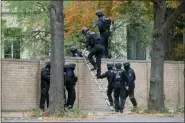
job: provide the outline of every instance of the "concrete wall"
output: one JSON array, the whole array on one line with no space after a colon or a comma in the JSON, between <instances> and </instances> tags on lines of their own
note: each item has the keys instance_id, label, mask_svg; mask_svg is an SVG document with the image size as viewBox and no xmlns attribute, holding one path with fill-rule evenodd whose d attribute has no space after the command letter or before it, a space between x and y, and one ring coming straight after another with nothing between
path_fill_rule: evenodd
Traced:
<instances>
[{"instance_id":1,"label":"concrete wall","mask_svg":"<svg viewBox=\"0 0 185 123\"><path fill-rule=\"evenodd\" d=\"M2 110L21 110L37 108L39 107L40 91L40 69L44 66L43 61L35 60L11 60L5 59L1 61L2 65ZM75 72L79 79L76 86L76 90L77 98L75 103L79 105L81 109L96 110L109 110L102 96L85 63L82 59L78 58L66 58L67 63L71 62L77 64ZM184 78L183 74L184 64L183 62L176 62L166 61L164 67L165 67L164 71L164 87L166 98L166 103L169 108L184 107ZM149 86L150 66L150 62L144 61L130 61L132 67L135 71L136 75L136 83L135 96L139 105L147 105ZM106 71L106 66L107 62L125 62L120 60L102 60L102 72ZM131 104L128 98L125 106L130 108ZM103 81L105 87L107 87L107 81L105 78Z\"/></svg>"}]
</instances>

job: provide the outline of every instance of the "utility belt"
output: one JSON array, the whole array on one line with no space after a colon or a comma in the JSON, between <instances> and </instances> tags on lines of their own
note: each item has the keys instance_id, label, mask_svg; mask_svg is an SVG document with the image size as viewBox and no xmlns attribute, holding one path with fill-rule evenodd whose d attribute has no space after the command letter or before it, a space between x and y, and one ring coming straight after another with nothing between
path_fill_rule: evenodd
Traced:
<instances>
[{"instance_id":1,"label":"utility belt","mask_svg":"<svg viewBox=\"0 0 185 123\"><path fill-rule=\"evenodd\" d=\"M110 33L110 30L103 30L105 31L100 31L100 33L106 33L104 32Z\"/></svg>"},{"instance_id":2,"label":"utility belt","mask_svg":"<svg viewBox=\"0 0 185 123\"><path fill-rule=\"evenodd\" d=\"M116 81L115 83L116 85L120 85L121 83L121 81Z\"/></svg>"},{"instance_id":3,"label":"utility belt","mask_svg":"<svg viewBox=\"0 0 185 123\"><path fill-rule=\"evenodd\" d=\"M75 85L76 84L72 85L66 85L66 87L74 87Z\"/></svg>"}]
</instances>

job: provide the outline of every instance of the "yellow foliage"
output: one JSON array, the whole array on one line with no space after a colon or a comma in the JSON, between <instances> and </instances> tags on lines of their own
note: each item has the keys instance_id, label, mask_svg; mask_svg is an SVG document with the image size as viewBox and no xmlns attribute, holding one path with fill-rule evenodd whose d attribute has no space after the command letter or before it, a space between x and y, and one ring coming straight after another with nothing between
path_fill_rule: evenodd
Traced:
<instances>
[{"instance_id":1,"label":"yellow foliage","mask_svg":"<svg viewBox=\"0 0 185 123\"><path fill-rule=\"evenodd\" d=\"M65 34L65 37L68 38L70 37L71 33L75 31L76 30L80 31L82 27L86 27L90 29L92 29L93 25L93 21L97 20L97 15L96 17L95 13L98 9L102 9L104 12L105 16L107 16L111 18L113 20L117 18L119 14L120 2L114 1L80 1L78 2L74 1L67 5L66 5L64 9L65 9L65 19L64 19L67 26L68 27L65 27L67 31Z\"/></svg>"},{"instance_id":2,"label":"yellow foliage","mask_svg":"<svg viewBox=\"0 0 185 123\"><path fill-rule=\"evenodd\" d=\"M173 0L171 1L167 1L167 7L172 8L177 8L177 7L179 4L179 0Z\"/></svg>"}]
</instances>

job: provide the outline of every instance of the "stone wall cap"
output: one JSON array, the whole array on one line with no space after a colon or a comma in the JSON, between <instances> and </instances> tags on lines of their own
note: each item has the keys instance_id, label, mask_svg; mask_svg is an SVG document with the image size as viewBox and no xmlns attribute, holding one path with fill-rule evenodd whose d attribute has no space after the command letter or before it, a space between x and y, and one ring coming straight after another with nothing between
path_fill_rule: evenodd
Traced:
<instances>
[{"instance_id":1,"label":"stone wall cap","mask_svg":"<svg viewBox=\"0 0 185 123\"><path fill-rule=\"evenodd\" d=\"M102 58L102 62L104 63L106 62L110 62L108 63L113 62L113 63L116 62L123 62L138 63L151 63L151 60L133 60L117 59L108 59ZM6 59L4 58L0 60L2 61L8 61L23 62L45 62L45 60L49 59L51 57L40 57L42 58L30 59ZM65 60L68 61L84 62L83 58L81 57L65 57ZM184 64L184 61L164 61L164 63L179 64Z\"/></svg>"}]
</instances>

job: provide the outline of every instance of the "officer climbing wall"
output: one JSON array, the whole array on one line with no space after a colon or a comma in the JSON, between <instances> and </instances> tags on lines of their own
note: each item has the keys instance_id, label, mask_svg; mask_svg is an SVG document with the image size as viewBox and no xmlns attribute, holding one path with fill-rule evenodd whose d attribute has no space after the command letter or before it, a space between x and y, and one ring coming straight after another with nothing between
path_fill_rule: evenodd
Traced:
<instances>
[{"instance_id":1,"label":"officer climbing wall","mask_svg":"<svg viewBox=\"0 0 185 123\"><path fill-rule=\"evenodd\" d=\"M98 35L94 32L90 32L88 28L84 27L82 30L82 34L86 35L85 36L86 41L85 42L85 46L86 48L90 47L90 52L88 56L88 59L93 66L95 68L90 69L93 70L97 70L97 72L96 76L100 76L101 72L101 61L102 55L104 51L104 49L100 44L100 39ZM96 58L96 62L94 61L93 56L97 57Z\"/></svg>"},{"instance_id":2,"label":"officer climbing wall","mask_svg":"<svg viewBox=\"0 0 185 123\"><path fill-rule=\"evenodd\" d=\"M47 104L47 109L49 106L49 95L50 81L50 62L47 62L45 67L41 70L41 92L40 103L40 107L44 112L45 108L45 101Z\"/></svg>"},{"instance_id":3,"label":"officer climbing wall","mask_svg":"<svg viewBox=\"0 0 185 123\"><path fill-rule=\"evenodd\" d=\"M128 62L127 62L123 64L124 66L124 68L127 74L129 81L128 85L128 89L126 91L126 99L129 95L130 100L132 103L135 109L137 107L137 103L135 97L134 96L135 82L136 78L134 70L130 67L130 63Z\"/></svg>"},{"instance_id":4,"label":"officer climbing wall","mask_svg":"<svg viewBox=\"0 0 185 123\"><path fill-rule=\"evenodd\" d=\"M100 41L101 43L104 47L105 51L103 55L103 57L108 58L108 53L109 55L108 50L108 42L110 35L110 28L112 21L107 17L105 17L102 10L98 10L97 12L96 10L96 15L97 15L99 19L97 21L95 26L99 26L98 27L100 34Z\"/></svg>"},{"instance_id":5,"label":"officer climbing wall","mask_svg":"<svg viewBox=\"0 0 185 123\"><path fill-rule=\"evenodd\" d=\"M113 106L113 101L112 94L114 87L113 79L114 75L114 68L113 70L114 64L108 63L107 66L108 71L107 71L98 77L99 78L101 79L107 77L108 82L108 86L107 93L108 99L110 103L111 106Z\"/></svg>"},{"instance_id":6,"label":"officer climbing wall","mask_svg":"<svg viewBox=\"0 0 185 123\"><path fill-rule=\"evenodd\" d=\"M115 82L114 91L114 95L115 111L118 112L119 112L119 109L122 114L123 112L123 111L125 103L125 92L126 94L125 86L127 86L128 80L127 76L124 70L122 68L121 70L122 64L120 63L116 63L115 66L116 69L114 73L114 84ZM120 104L119 101L119 96L120 98Z\"/></svg>"}]
</instances>

